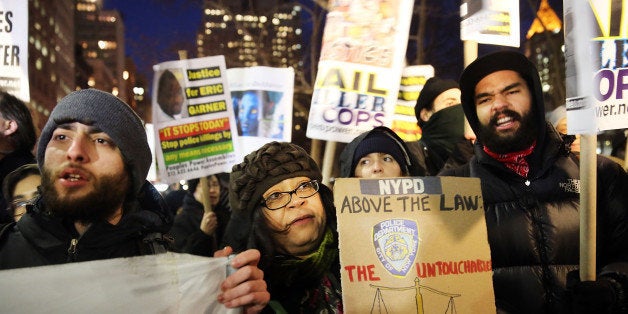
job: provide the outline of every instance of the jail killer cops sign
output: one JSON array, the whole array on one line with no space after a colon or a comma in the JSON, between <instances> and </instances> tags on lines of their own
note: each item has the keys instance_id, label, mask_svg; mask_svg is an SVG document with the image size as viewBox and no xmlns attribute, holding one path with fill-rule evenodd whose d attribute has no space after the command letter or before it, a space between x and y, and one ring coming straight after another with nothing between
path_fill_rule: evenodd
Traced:
<instances>
[{"instance_id":1,"label":"jail killer cops sign","mask_svg":"<svg viewBox=\"0 0 628 314\"><path fill-rule=\"evenodd\" d=\"M349 142L361 133L381 125L390 126L394 112L408 38L408 32L412 15L413 0L382 1L378 2L354 0L347 1L331 1L321 44L321 54L310 109L306 134L308 138L342 142Z\"/></svg>"},{"instance_id":2,"label":"jail killer cops sign","mask_svg":"<svg viewBox=\"0 0 628 314\"><path fill-rule=\"evenodd\" d=\"M427 177L403 178L372 179L340 178L334 183L334 197L338 221L342 289L345 312L350 313L386 312L391 313L441 313L453 308L458 313L495 313L491 262L479 178Z\"/></svg>"}]
</instances>

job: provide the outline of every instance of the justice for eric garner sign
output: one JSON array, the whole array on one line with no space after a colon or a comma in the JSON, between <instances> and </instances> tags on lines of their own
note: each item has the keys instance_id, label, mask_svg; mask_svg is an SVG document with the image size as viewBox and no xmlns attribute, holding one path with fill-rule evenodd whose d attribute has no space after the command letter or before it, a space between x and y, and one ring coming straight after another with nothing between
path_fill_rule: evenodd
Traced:
<instances>
[{"instance_id":1,"label":"justice for eric garner sign","mask_svg":"<svg viewBox=\"0 0 628 314\"><path fill-rule=\"evenodd\" d=\"M488 243L480 181L476 178L432 177L409 177L403 178L369 179L346 178L338 179L334 185L334 200L337 212L343 301L345 313L454 313L495 313L490 250Z\"/></svg>"}]
</instances>

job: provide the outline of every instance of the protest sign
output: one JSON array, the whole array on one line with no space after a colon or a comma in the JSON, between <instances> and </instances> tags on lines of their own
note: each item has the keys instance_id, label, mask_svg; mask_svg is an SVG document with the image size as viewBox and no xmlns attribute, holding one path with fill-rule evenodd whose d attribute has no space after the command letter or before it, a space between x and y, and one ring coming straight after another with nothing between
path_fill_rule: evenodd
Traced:
<instances>
[{"instance_id":1,"label":"protest sign","mask_svg":"<svg viewBox=\"0 0 628 314\"><path fill-rule=\"evenodd\" d=\"M26 102L30 101L28 66L28 1L0 0L0 89L12 94Z\"/></svg>"},{"instance_id":2,"label":"protest sign","mask_svg":"<svg viewBox=\"0 0 628 314\"><path fill-rule=\"evenodd\" d=\"M403 140L407 142L416 141L420 140L422 132L418 125L414 109L417 100L427 80L434 76L434 68L430 65L417 65L406 67L403 69L397 104L395 107L394 116L391 128Z\"/></svg>"},{"instance_id":3,"label":"protest sign","mask_svg":"<svg viewBox=\"0 0 628 314\"><path fill-rule=\"evenodd\" d=\"M235 310L226 308L216 300L220 290L220 283L226 278L227 266L227 258L209 258L184 254L166 253L163 254L36 267L5 270L0 271L0 313L201 313L239 313Z\"/></svg>"},{"instance_id":4,"label":"protest sign","mask_svg":"<svg viewBox=\"0 0 628 314\"><path fill-rule=\"evenodd\" d=\"M390 126L396 102L408 38L408 31L412 14L413 0L397 0L373 3L356 0L332 2L327 15L318 70L313 92L306 136L313 139L343 142L350 142L355 136L374 127L383 125Z\"/></svg>"},{"instance_id":5,"label":"protest sign","mask_svg":"<svg viewBox=\"0 0 628 314\"><path fill-rule=\"evenodd\" d=\"M500 1L486 0L463 0L460 7L461 25L461 39L464 41L473 41L484 44L489 44L507 46L520 47L519 0L504 0Z\"/></svg>"},{"instance_id":6,"label":"protest sign","mask_svg":"<svg viewBox=\"0 0 628 314\"><path fill-rule=\"evenodd\" d=\"M155 147L157 163L161 181L172 182L202 177L221 172L229 172L231 168L239 159L238 146L234 144L237 139L237 132L230 91L228 86L224 56L207 57L164 62L154 66L155 76L152 88L154 133L157 140Z\"/></svg>"},{"instance_id":7,"label":"protest sign","mask_svg":"<svg viewBox=\"0 0 628 314\"><path fill-rule=\"evenodd\" d=\"M237 124L238 136L238 145L243 156L259 148L270 141L282 141L291 142L294 83L294 70L290 68L257 67L233 68L226 70Z\"/></svg>"},{"instance_id":8,"label":"protest sign","mask_svg":"<svg viewBox=\"0 0 628 314\"><path fill-rule=\"evenodd\" d=\"M341 282L345 313L495 313L491 261L479 178L429 177L407 177L403 178L371 179L345 178L336 180L334 187L334 199L337 213L341 269Z\"/></svg>"},{"instance_id":9,"label":"protest sign","mask_svg":"<svg viewBox=\"0 0 628 314\"><path fill-rule=\"evenodd\" d=\"M569 134L592 134L599 131L628 128L628 60L626 56L628 52L628 28L624 20L628 6L628 1L605 1L596 0L587 2L565 2L565 42L566 82L567 100L566 104L567 114L567 126Z\"/></svg>"}]
</instances>

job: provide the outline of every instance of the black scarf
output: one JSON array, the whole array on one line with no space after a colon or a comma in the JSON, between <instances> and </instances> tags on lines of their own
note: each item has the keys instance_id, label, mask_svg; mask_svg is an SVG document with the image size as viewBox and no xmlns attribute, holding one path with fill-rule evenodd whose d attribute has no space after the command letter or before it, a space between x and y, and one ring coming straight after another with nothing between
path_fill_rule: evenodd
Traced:
<instances>
[{"instance_id":1,"label":"black scarf","mask_svg":"<svg viewBox=\"0 0 628 314\"><path fill-rule=\"evenodd\" d=\"M421 140L429 150L431 156L435 154L439 157L441 165L446 161L453 150L456 144L464 139L464 113L461 105L456 105L438 111L432 115L428 121L422 127L422 135Z\"/></svg>"},{"instance_id":2,"label":"black scarf","mask_svg":"<svg viewBox=\"0 0 628 314\"><path fill-rule=\"evenodd\" d=\"M269 268L267 275L270 283L281 283L287 286L303 284L310 284L318 281L325 272L329 271L333 263L336 259L338 255L338 246L333 232L328 228L317 251L313 253L304 259L300 259L290 256L276 256Z\"/></svg>"}]
</instances>

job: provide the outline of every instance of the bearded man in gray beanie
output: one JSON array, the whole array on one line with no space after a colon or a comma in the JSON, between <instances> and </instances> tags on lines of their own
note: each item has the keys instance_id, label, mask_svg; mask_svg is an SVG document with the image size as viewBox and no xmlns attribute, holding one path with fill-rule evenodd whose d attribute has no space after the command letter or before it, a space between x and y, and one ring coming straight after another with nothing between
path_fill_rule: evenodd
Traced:
<instances>
[{"instance_id":1,"label":"bearded man in gray beanie","mask_svg":"<svg viewBox=\"0 0 628 314\"><path fill-rule=\"evenodd\" d=\"M63 98L54 109L41 133L37 150L37 161L42 174L41 196L31 205L27 207L27 212L18 223L5 227L0 235L0 269L28 267L135 256L165 252L167 247L162 235L169 230L172 220L163 200L157 190L145 180L152 158L142 121L127 104L111 94L93 89L87 89L74 92ZM218 299L229 307L248 306L247 310L255 312L263 307L268 299L261 272L256 266L259 259L259 252L249 251L237 256L232 264L236 268L241 268L221 285L225 288ZM240 284L247 286L248 295L234 289ZM232 252L229 248L217 254L224 256ZM248 297L246 305L239 297Z\"/></svg>"}]
</instances>

